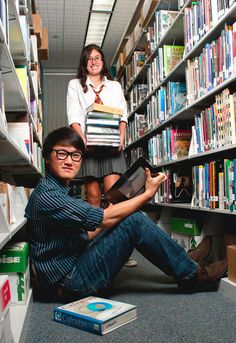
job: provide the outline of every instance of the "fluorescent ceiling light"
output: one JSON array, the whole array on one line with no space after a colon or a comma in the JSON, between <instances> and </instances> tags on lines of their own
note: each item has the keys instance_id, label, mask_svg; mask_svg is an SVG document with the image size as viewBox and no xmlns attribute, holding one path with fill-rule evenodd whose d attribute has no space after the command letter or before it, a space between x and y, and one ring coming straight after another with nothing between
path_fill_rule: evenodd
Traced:
<instances>
[{"instance_id":1,"label":"fluorescent ceiling light","mask_svg":"<svg viewBox=\"0 0 236 343\"><path fill-rule=\"evenodd\" d=\"M101 11L110 11L111 13L115 0L94 0L93 3L92 7L92 11L96 10Z\"/></svg>"},{"instance_id":2,"label":"fluorescent ceiling light","mask_svg":"<svg viewBox=\"0 0 236 343\"><path fill-rule=\"evenodd\" d=\"M112 12L113 7L116 0L93 0L93 2L88 25L86 38L85 42L85 46L86 45L94 43L100 46L102 45L109 23Z\"/></svg>"}]
</instances>

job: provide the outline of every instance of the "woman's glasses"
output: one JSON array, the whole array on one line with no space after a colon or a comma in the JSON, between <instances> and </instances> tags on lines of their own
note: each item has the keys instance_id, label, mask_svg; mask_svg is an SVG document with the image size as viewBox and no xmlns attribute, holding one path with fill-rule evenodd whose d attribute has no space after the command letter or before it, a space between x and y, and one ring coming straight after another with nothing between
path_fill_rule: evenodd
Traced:
<instances>
[{"instance_id":1,"label":"woman's glasses","mask_svg":"<svg viewBox=\"0 0 236 343\"><path fill-rule=\"evenodd\" d=\"M82 157L82 153L80 152L69 152L65 150L62 150L52 149L52 151L55 151L57 159L60 160L64 160L68 158L68 156L71 156L71 159L75 162L80 162L80 161Z\"/></svg>"},{"instance_id":2,"label":"woman's glasses","mask_svg":"<svg viewBox=\"0 0 236 343\"><path fill-rule=\"evenodd\" d=\"M89 63L93 62L91 61L97 62L101 62L102 61L102 57L100 56L96 56L93 58L94 57L89 57L88 60Z\"/></svg>"}]
</instances>

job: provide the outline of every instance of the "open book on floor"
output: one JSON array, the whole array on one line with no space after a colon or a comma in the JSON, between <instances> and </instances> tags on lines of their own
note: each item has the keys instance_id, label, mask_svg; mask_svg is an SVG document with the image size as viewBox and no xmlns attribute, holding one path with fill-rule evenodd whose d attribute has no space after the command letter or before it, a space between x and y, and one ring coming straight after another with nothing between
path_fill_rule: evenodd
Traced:
<instances>
[{"instance_id":1,"label":"open book on floor","mask_svg":"<svg viewBox=\"0 0 236 343\"><path fill-rule=\"evenodd\" d=\"M105 194L105 196L110 203L116 203L127 200L136 196L144 192L145 188L146 177L145 172L145 168L149 168L152 174L158 175L157 168L156 168L149 164L149 162L142 157L140 157L120 178Z\"/></svg>"},{"instance_id":2,"label":"open book on floor","mask_svg":"<svg viewBox=\"0 0 236 343\"><path fill-rule=\"evenodd\" d=\"M137 318L137 306L113 300L101 298L99 297L91 296L70 303L62 306L60 306L54 309L54 320L58 322L100 335L103 335Z\"/></svg>"}]
</instances>

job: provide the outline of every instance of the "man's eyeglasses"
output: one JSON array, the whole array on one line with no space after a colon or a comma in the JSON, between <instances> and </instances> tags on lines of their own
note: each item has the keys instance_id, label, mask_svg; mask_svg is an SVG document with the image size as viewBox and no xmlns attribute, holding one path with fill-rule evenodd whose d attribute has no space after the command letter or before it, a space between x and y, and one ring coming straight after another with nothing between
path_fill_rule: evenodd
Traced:
<instances>
[{"instance_id":1,"label":"man's eyeglasses","mask_svg":"<svg viewBox=\"0 0 236 343\"><path fill-rule=\"evenodd\" d=\"M102 57L100 56L96 56L93 58L94 57L89 57L88 60L88 62L92 62L93 61L98 62L102 61Z\"/></svg>"},{"instance_id":2,"label":"man's eyeglasses","mask_svg":"<svg viewBox=\"0 0 236 343\"><path fill-rule=\"evenodd\" d=\"M82 157L82 153L80 152L69 152L65 150L62 150L52 149L52 151L55 151L57 159L60 160L64 160L68 158L68 156L71 156L71 159L75 162L80 162L80 161Z\"/></svg>"}]
</instances>

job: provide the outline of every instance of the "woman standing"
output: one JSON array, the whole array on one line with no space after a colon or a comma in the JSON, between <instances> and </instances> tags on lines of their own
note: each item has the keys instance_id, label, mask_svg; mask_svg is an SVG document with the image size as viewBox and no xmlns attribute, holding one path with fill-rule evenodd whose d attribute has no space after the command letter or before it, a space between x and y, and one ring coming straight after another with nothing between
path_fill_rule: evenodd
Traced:
<instances>
[{"instance_id":1,"label":"woman standing","mask_svg":"<svg viewBox=\"0 0 236 343\"><path fill-rule=\"evenodd\" d=\"M104 147L98 147L93 150L87 148L83 165L81 170L79 176L83 178L88 202L96 207L100 207L102 195L101 184L103 183L104 193L119 179L120 175L127 170L123 151L124 147L125 132L127 123L127 106L121 86L119 82L111 80L105 60L104 54L100 47L94 44L90 44L83 49L78 68L76 78L70 81L68 86L67 101L67 112L69 125L76 130L83 140L86 147L85 124L86 109L95 102L123 109L123 114L121 118L119 127L120 135L120 145L117 151L113 149L109 150ZM136 265L131 259L129 262L130 266Z\"/></svg>"},{"instance_id":2,"label":"woman standing","mask_svg":"<svg viewBox=\"0 0 236 343\"><path fill-rule=\"evenodd\" d=\"M86 108L96 102L115 107L121 108L123 112L120 123L120 145L118 151L114 152L114 149L110 150L99 147L93 150L87 149L84 162L84 166L79 176L84 179L88 202L92 205L99 207L101 204L101 196L102 194L100 186L103 181L104 193L118 180L120 176L127 169L123 152L125 135L125 131L127 123L127 110L126 103L121 86L117 81L112 81L107 68L103 52L100 47L94 44L90 44L83 49L80 60L76 78L69 82L67 97L67 112L69 125L77 131L82 138L86 147L85 124Z\"/></svg>"}]
</instances>

